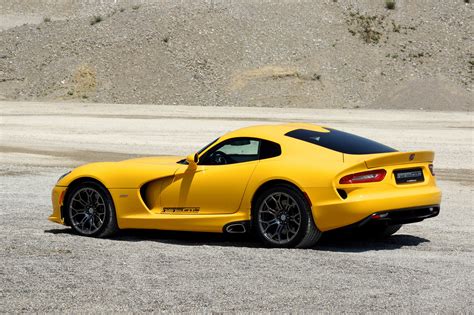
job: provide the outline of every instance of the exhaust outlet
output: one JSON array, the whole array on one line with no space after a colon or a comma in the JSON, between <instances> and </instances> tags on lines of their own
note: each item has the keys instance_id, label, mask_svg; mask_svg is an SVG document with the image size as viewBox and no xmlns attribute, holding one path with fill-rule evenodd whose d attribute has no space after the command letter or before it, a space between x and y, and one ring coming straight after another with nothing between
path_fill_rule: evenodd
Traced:
<instances>
[{"instance_id":1,"label":"exhaust outlet","mask_svg":"<svg viewBox=\"0 0 474 315\"><path fill-rule=\"evenodd\" d=\"M228 225L227 226L225 229L226 232L232 234L242 234L248 232L244 223L232 223Z\"/></svg>"}]
</instances>

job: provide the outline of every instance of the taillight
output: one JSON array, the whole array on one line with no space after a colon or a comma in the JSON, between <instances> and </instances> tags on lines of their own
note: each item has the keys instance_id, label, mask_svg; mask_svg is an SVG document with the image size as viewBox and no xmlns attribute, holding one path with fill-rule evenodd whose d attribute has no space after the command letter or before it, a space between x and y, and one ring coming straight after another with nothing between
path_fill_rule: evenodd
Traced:
<instances>
[{"instance_id":1,"label":"taillight","mask_svg":"<svg viewBox=\"0 0 474 315\"><path fill-rule=\"evenodd\" d=\"M429 164L429 169L431 173L432 176L435 176L433 164Z\"/></svg>"},{"instance_id":2,"label":"taillight","mask_svg":"<svg viewBox=\"0 0 474 315\"><path fill-rule=\"evenodd\" d=\"M363 172L347 175L341 178L339 182L341 184L355 184L360 183L379 182L383 180L386 174L386 171L382 169L378 170L370 171Z\"/></svg>"}]
</instances>

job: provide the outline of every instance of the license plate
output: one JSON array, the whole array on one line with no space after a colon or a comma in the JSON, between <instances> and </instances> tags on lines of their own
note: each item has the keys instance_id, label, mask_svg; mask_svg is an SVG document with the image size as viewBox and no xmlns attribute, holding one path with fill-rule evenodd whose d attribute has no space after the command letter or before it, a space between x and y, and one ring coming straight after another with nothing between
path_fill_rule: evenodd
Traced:
<instances>
[{"instance_id":1,"label":"license plate","mask_svg":"<svg viewBox=\"0 0 474 315\"><path fill-rule=\"evenodd\" d=\"M423 182L424 180L423 172L421 168L418 168L414 169L409 169L396 171L394 172L396 181L397 184L414 183L419 182Z\"/></svg>"}]
</instances>

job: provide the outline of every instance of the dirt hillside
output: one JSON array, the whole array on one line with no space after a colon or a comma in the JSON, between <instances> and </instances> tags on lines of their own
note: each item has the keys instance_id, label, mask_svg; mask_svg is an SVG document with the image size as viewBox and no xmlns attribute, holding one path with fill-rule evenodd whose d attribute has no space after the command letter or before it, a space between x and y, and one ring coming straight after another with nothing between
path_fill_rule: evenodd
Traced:
<instances>
[{"instance_id":1,"label":"dirt hillside","mask_svg":"<svg viewBox=\"0 0 474 315\"><path fill-rule=\"evenodd\" d=\"M473 4L466 0L442 1L396 1L394 9L388 9L384 1L259 1L255 0L233 1L150 1L146 2L104 1L39 1L0 0L0 100L62 100L114 103L131 103L336 108L371 108L449 110L471 110L473 106Z\"/></svg>"}]
</instances>

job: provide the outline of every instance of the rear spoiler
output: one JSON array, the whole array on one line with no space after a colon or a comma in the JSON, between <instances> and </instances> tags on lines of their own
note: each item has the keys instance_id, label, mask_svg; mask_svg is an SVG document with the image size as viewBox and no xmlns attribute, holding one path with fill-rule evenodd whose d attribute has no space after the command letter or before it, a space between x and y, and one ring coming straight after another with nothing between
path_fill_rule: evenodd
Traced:
<instances>
[{"instance_id":1,"label":"rear spoiler","mask_svg":"<svg viewBox=\"0 0 474 315\"><path fill-rule=\"evenodd\" d=\"M398 152L383 154L382 156L373 158L365 161L366 167L369 168L373 168L385 166L405 164L416 163L429 162L433 162L434 158L434 151L419 151L417 152Z\"/></svg>"}]
</instances>

